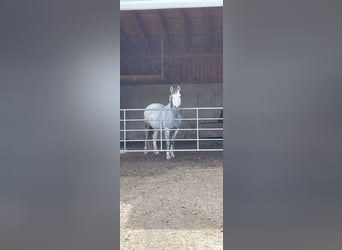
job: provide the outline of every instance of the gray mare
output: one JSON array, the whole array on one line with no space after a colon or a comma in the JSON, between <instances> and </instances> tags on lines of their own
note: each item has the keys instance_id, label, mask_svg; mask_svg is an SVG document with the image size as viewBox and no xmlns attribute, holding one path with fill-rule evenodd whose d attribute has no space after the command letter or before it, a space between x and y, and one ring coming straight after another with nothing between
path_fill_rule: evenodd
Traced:
<instances>
[{"instance_id":1,"label":"gray mare","mask_svg":"<svg viewBox=\"0 0 342 250\"><path fill-rule=\"evenodd\" d=\"M173 151L175 142L174 140L178 132L181 122L181 115L179 111L179 108L181 104L181 95L180 93L181 89L179 85L175 91L171 85L170 90L169 103L165 106L159 103L153 103L147 106L144 112L145 130L145 145L144 149L146 155L148 147L148 139L151 129L153 129L153 146L154 154L160 154L157 150L157 145L156 141L158 136L158 132L162 129L165 131L166 149L166 159L170 159L175 157ZM170 139L171 133L172 134L171 141ZM170 142L172 143L170 147Z\"/></svg>"}]
</instances>

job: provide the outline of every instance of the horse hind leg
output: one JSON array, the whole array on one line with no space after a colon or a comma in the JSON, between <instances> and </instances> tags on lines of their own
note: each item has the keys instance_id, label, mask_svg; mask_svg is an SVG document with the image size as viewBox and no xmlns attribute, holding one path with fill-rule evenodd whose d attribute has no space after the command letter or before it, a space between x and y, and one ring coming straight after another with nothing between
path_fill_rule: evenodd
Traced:
<instances>
[{"instance_id":1,"label":"horse hind leg","mask_svg":"<svg viewBox=\"0 0 342 250\"><path fill-rule=\"evenodd\" d=\"M156 155L160 153L157 151L157 141L156 143L158 136L158 131L156 128L153 133L153 148L154 152L152 152Z\"/></svg>"},{"instance_id":2,"label":"horse hind leg","mask_svg":"<svg viewBox=\"0 0 342 250\"><path fill-rule=\"evenodd\" d=\"M151 142L149 138L151 138L152 140L151 131L152 127L149 124L145 123L145 143L144 150L145 150L144 154L147 154L148 152L147 150L150 148L152 148L148 146L151 145Z\"/></svg>"},{"instance_id":3,"label":"horse hind leg","mask_svg":"<svg viewBox=\"0 0 342 250\"><path fill-rule=\"evenodd\" d=\"M149 149L153 149L153 140L152 142L153 136L153 129L150 125L149 130L149 136L148 137L150 138L148 142L148 147Z\"/></svg>"}]
</instances>

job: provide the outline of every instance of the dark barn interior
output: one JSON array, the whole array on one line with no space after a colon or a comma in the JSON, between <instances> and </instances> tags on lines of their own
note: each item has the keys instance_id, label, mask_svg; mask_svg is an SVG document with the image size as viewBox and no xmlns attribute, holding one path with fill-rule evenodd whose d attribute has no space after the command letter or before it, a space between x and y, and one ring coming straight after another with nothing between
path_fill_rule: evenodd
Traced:
<instances>
[{"instance_id":1,"label":"dark barn interior","mask_svg":"<svg viewBox=\"0 0 342 250\"><path fill-rule=\"evenodd\" d=\"M223 100L223 16L222 7L204 7L200 8L189 8L121 11L120 18L120 69L121 73L120 102L122 109L143 109L149 104L155 102L167 104L170 91L170 85L180 85L182 90L182 108L205 107L221 107ZM201 110L200 116L204 117L221 118L222 109L215 110ZM144 132L126 132L126 139L144 139ZM144 129L144 122L131 122L126 123L126 129ZM196 131L179 131L178 138L196 138ZM126 112L126 118L139 119L143 118L142 111L134 112ZM196 121L182 121L182 129L192 129L196 127ZM182 109L183 118L194 118L196 112ZM211 131L211 137L222 137L222 131ZM222 128L222 124L216 121L209 126ZM203 120L200 125L205 126Z\"/></svg>"},{"instance_id":2,"label":"dark barn interior","mask_svg":"<svg viewBox=\"0 0 342 250\"><path fill-rule=\"evenodd\" d=\"M222 83L223 79L222 64L223 38L223 20L221 7L210 7L206 8L173 9L149 10L121 11L120 21L121 71L121 84L143 83L154 84L159 84L172 82L183 83Z\"/></svg>"}]
</instances>

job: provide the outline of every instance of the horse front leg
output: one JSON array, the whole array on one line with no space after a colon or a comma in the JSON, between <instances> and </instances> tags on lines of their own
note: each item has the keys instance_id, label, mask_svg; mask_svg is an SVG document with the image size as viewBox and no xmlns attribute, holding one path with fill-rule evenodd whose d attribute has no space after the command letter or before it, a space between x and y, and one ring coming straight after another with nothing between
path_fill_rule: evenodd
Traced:
<instances>
[{"instance_id":1,"label":"horse front leg","mask_svg":"<svg viewBox=\"0 0 342 250\"><path fill-rule=\"evenodd\" d=\"M158 135L158 131L156 128L153 133L153 146L154 154L156 154L156 155L160 153L157 151L157 143L156 143Z\"/></svg>"},{"instance_id":2,"label":"horse front leg","mask_svg":"<svg viewBox=\"0 0 342 250\"><path fill-rule=\"evenodd\" d=\"M167 160L171 159L170 152L170 131L169 129L165 129L165 133L166 147L166 158Z\"/></svg>"},{"instance_id":3,"label":"horse front leg","mask_svg":"<svg viewBox=\"0 0 342 250\"><path fill-rule=\"evenodd\" d=\"M175 156L173 152L175 143L175 138L178 133L179 129L175 130L172 136L171 143L171 157L174 158Z\"/></svg>"}]
</instances>

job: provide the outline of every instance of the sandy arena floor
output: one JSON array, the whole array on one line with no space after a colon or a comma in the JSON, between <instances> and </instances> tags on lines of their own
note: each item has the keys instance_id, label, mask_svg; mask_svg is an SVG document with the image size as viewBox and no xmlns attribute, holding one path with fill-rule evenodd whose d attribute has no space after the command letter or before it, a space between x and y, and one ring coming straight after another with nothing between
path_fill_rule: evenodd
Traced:
<instances>
[{"instance_id":1,"label":"sandy arena floor","mask_svg":"<svg viewBox=\"0 0 342 250\"><path fill-rule=\"evenodd\" d=\"M223 173L222 152L175 152L176 158L170 161L165 161L165 152L158 155L138 153L127 153L121 155L121 189L120 194L121 224L120 229L121 249L142 249L151 250L156 249L160 250L165 249L223 249Z\"/></svg>"}]
</instances>

